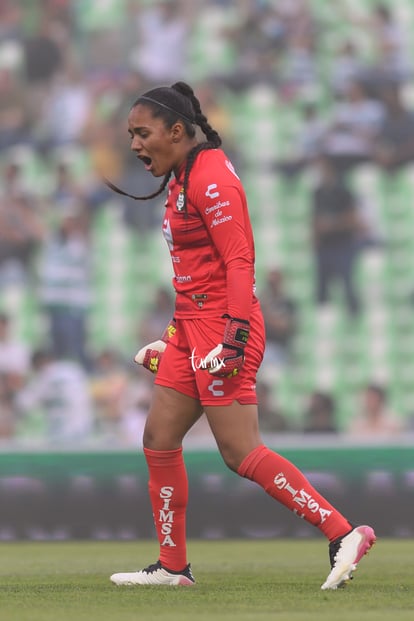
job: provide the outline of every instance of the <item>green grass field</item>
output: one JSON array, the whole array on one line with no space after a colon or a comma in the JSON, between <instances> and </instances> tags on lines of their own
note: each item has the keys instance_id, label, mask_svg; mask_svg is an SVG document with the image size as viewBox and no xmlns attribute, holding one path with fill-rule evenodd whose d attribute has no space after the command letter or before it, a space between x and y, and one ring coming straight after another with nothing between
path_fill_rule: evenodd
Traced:
<instances>
[{"instance_id":1,"label":"green grass field","mask_svg":"<svg viewBox=\"0 0 414 621\"><path fill-rule=\"evenodd\" d=\"M197 584L191 588L117 587L108 582L112 572L139 568L156 560L157 548L155 542L0 543L1 562L0 571L0 621L127 621L141 619L147 621L164 619L170 621L208 620L221 621L342 621L377 620L410 621L414 620L414 540L380 540L369 555L363 559L353 581L344 589L326 592L319 589L328 572L327 549L324 540L233 541L190 541L189 552Z\"/></svg>"}]
</instances>

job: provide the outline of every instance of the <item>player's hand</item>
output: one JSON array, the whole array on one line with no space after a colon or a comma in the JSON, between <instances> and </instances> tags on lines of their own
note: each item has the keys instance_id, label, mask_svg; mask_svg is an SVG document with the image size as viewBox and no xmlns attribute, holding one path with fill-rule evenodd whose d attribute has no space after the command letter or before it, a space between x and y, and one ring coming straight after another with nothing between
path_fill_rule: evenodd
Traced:
<instances>
[{"instance_id":1,"label":"player's hand","mask_svg":"<svg viewBox=\"0 0 414 621\"><path fill-rule=\"evenodd\" d=\"M204 359L205 367L210 373L220 377L232 377L238 374L244 363L244 350L248 340L250 327L249 321L240 319L232 318L227 314L222 317L227 319L224 333L223 342L210 351Z\"/></svg>"},{"instance_id":2,"label":"player's hand","mask_svg":"<svg viewBox=\"0 0 414 621\"><path fill-rule=\"evenodd\" d=\"M135 357L135 362L143 366L153 373L157 374L162 355L166 348L169 340L176 332L176 321L174 317L167 326L161 338L160 339L145 346L139 350Z\"/></svg>"}]
</instances>

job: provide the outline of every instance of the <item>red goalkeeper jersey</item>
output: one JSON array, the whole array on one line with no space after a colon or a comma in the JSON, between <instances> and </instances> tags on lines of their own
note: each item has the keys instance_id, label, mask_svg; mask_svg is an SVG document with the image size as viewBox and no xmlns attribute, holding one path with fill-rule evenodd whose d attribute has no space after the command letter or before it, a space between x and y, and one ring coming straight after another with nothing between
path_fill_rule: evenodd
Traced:
<instances>
[{"instance_id":1,"label":"red goalkeeper jersey","mask_svg":"<svg viewBox=\"0 0 414 621\"><path fill-rule=\"evenodd\" d=\"M187 194L187 211L184 210L182 190L184 167L179 176L170 182L163 227L163 233L169 247L174 271L173 284L176 294L176 318L190 318L219 316L226 313L235 318L249 319L253 302L257 301L254 294L254 242L244 189L230 161L221 149L204 150L198 155L190 173Z\"/></svg>"}]
</instances>

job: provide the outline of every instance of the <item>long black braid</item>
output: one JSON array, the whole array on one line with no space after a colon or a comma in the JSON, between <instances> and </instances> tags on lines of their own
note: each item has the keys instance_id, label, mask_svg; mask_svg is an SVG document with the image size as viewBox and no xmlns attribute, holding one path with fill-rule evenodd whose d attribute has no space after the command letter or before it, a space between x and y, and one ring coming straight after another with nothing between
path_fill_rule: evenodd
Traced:
<instances>
[{"instance_id":1,"label":"long black braid","mask_svg":"<svg viewBox=\"0 0 414 621\"><path fill-rule=\"evenodd\" d=\"M192 88L184 82L178 82L169 87L160 87L149 91L135 101L132 108L139 104L149 106L154 116L162 118L169 128L178 120L183 121L188 137L195 137L195 125L199 126L207 140L200 143L189 152L186 163L182 190L184 202L183 208L186 214L187 193L190 171L200 151L221 147L222 141L217 131L212 128L201 109L200 103ZM170 170L165 176L158 190L149 195L143 196L136 196L123 191L105 178L104 182L109 188L122 195L138 200L149 200L161 194L166 188L172 173Z\"/></svg>"},{"instance_id":2,"label":"long black braid","mask_svg":"<svg viewBox=\"0 0 414 621\"><path fill-rule=\"evenodd\" d=\"M186 213L186 206L189 177L192 167L200 151L221 147L222 141L217 131L212 128L206 117L202 112L199 100L195 95L191 87L187 84L183 82L177 82L171 87L181 93L191 101L195 115L195 122L200 128L207 139L206 141L198 144L191 150L187 158L183 183L184 210Z\"/></svg>"}]
</instances>

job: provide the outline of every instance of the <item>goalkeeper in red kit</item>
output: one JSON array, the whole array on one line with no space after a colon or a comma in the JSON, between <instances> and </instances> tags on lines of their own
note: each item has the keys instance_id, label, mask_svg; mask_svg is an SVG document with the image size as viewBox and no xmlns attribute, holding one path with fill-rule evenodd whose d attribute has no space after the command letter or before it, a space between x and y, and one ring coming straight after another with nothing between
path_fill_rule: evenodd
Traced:
<instances>
[{"instance_id":1,"label":"goalkeeper in red kit","mask_svg":"<svg viewBox=\"0 0 414 621\"><path fill-rule=\"evenodd\" d=\"M132 197L141 200L152 198L167 189L163 233L169 248L174 271L173 284L176 294L175 313L160 340L145 346L138 353L135 360L156 374L153 397L144 431L143 448L149 471L149 491L160 549L158 561L140 570L112 574L111 581L118 585L193 585L195 581L187 558L186 539L186 513L188 498L188 480L182 452L182 439L204 412L225 464L241 476L256 482L272 497L321 531L328 538L331 570L321 589L336 589L350 579L359 561L375 542L375 533L369 525L353 525L325 499L293 464L264 445L259 432L256 390L256 376L265 348L265 333L260 304L255 295L254 266L254 242L245 193L242 184L226 154L221 149L221 139L202 112L199 101L189 85L179 82L172 86L155 88L138 97L129 111L128 124L132 151L154 177L164 177L159 190L150 196ZM197 126L205 136L205 141L199 142L196 133ZM112 190L127 194L108 181Z\"/></svg>"}]
</instances>

